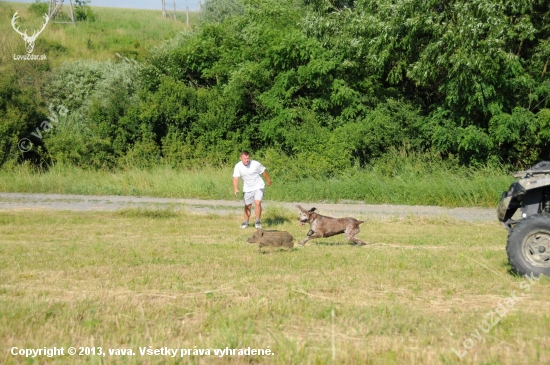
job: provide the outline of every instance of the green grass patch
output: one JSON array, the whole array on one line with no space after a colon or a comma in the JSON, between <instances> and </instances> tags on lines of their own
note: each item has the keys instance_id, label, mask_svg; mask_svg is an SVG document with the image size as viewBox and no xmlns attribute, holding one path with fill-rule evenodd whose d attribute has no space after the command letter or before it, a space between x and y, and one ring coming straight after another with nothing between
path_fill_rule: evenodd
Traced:
<instances>
[{"instance_id":1,"label":"green grass patch","mask_svg":"<svg viewBox=\"0 0 550 365\"><path fill-rule=\"evenodd\" d=\"M172 37L178 32L188 29L186 25L185 13L181 8L177 15L177 19L163 19L161 11L150 10L107 8L90 6L96 17L95 21L81 21L74 24L59 24L52 19L38 38L33 54L46 54L51 65L55 66L64 62L85 59L102 60L113 59L116 52L125 57L136 59L142 59L149 49L158 45ZM0 24L0 44L4 49L0 63L9 61L13 54L26 54L21 37L11 28L11 19L14 13L18 10L20 18L18 22L21 30L28 29L28 34L32 34L32 29L40 29L44 18L29 11L29 3L0 2L0 16L3 20ZM197 13L190 13L190 25L196 24L197 19ZM69 8L67 3L64 8Z\"/></svg>"},{"instance_id":2,"label":"green grass patch","mask_svg":"<svg viewBox=\"0 0 550 365\"><path fill-rule=\"evenodd\" d=\"M241 216L196 215L183 212L158 216L144 210L139 213L103 212L82 213L27 210L0 212L0 339L3 345L2 364L24 363L25 358L9 355L9 348L77 347L130 348L138 355L130 356L35 358L34 362L63 363L208 363L241 364L245 363L432 364L482 363L487 364L537 364L550 362L549 311L550 280L544 278L525 289L526 279L511 275L504 248L507 232L496 223L465 223L442 218L373 220L363 226L359 237L371 244L362 248L349 245L342 236L316 240L293 250L258 254L256 246L245 242L254 229L239 229ZM274 356L177 357L139 355L139 347L191 349L262 348L269 346ZM471 337L487 314L513 294L520 299L488 333L480 331L479 340ZM266 227L289 231L298 241L308 230L287 219L296 214L275 207L264 215L280 222ZM464 351L464 342L470 338L474 344L461 361L451 350Z\"/></svg>"},{"instance_id":3,"label":"green grass patch","mask_svg":"<svg viewBox=\"0 0 550 365\"><path fill-rule=\"evenodd\" d=\"M133 217L135 218L140 217L160 219L171 218L180 216L180 212L175 211L173 207L152 208L138 207L134 207L130 208L124 208L116 211L116 214L126 217Z\"/></svg>"},{"instance_id":4,"label":"green grass patch","mask_svg":"<svg viewBox=\"0 0 550 365\"><path fill-rule=\"evenodd\" d=\"M273 185L266 188L266 199L274 201L327 202L336 202L350 200L376 204L428 205L454 207L472 206L481 207L495 207L500 198L502 191L506 190L514 179L503 171L495 170L447 170L435 167L432 171L419 171L397 170L392 176L373 168L352 172L328 179L305 178L297 181L291 176L272 174ZM86 170L64 165L57 165L46 171L37 172L24 166L19 166L9 169L0 170L0 191L7 192L50 193L96 195L131 195L176 198L235 199L232 187L232 167L213 167L205 166L201 169L187 170L179 170L164 166L148 169L130 169L111 172Z\"/></svg>"}]
</instances>

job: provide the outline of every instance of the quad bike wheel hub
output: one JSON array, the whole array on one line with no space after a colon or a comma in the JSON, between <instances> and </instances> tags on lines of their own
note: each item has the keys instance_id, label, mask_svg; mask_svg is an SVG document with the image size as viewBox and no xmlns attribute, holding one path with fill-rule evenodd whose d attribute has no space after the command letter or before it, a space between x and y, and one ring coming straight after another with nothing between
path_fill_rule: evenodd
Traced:
<instances>
[{"instance_id":1,"label":"quad bike wheel hub","mask_svg":"<svg viewBox=\"0 0 550 365\"><path fill-rule=\"evenodd\" d=\"M530 236L524 241L523 246L523 252L524 256L529 263L534 266L539 267L550 267L550 233L543 232L545 233L537 233Z\"/></svg>"}]
</instances>

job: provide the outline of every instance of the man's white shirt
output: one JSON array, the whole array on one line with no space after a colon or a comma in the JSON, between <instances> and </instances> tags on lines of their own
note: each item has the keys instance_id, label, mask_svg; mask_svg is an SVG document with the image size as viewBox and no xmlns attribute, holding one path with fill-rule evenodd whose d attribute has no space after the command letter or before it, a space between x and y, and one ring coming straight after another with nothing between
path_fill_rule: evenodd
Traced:
<instances>
[{"instance_id":1,"label":"man's white shirt","mask_svg":"<svg viewBox=\"0 0 550 365\"><path fill-rule=\"evenodd\" d=\"M253 160L250 160L249 166L245 166L242 161L239 162L235 165L234 170L233 177L240 177L243 181L243 192L249 192L265 188L265 184L260 175L267 169L257 161Z\"/></svg>"}]
</instances>

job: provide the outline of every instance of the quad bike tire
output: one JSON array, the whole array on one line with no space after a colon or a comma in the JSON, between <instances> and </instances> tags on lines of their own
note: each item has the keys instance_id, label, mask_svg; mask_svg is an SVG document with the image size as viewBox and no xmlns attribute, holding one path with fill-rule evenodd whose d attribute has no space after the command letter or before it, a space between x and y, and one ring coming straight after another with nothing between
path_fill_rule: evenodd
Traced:
<instances>
[{"instance_id":1,"label":"quad bike tire","mask_svg":"<svg viewBox=\"0 0 550 365\"><path fill-rule=\"evenodd\" d=\"M506 249L509 261L514 270L519 274L533 276L537 277L542 274L550 277L550 214L538 214L522 220L514 226L509 235Z\"/></svg>"}]
</instances>

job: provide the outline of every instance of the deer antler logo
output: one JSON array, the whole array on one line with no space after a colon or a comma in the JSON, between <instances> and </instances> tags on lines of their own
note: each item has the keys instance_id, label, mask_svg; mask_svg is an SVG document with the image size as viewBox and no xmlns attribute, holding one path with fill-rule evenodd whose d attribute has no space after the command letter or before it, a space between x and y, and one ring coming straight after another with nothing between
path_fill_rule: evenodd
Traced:
<instances>
[{"instance_id":1,"label":"deer antler logo","mask_svg":"<svg viewBox=\"0 0 550 365\"><path fill-rule=\"evenodd\" d=\"M16 11L12 18L11 24L14 29L17 33L21 35L21 36L25 42L26 46L26 50L28 54L32 53L34 48L35 42L38 36L45 28L49 20L49 17L46 13L44 16L45 22L41 30L35 30L31 36L27 35L26 30L23 32L19 31L19 27L16 27L16 21L19 17L18 16L18 11Z\"/></svg>"}]
</instances>

